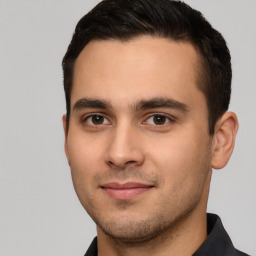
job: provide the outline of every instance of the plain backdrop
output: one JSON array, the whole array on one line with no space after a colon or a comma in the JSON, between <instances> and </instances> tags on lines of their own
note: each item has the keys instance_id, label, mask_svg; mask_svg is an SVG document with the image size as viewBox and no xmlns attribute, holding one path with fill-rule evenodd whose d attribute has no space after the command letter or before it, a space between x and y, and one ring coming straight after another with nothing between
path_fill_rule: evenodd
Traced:
<instances>
[{"instance_id":1,"label":"plain backdrop","mask_svg":"<svg viewBox=\"0 0 256 256\"><path fill-rule=\"evenodd\" d=\"M96 233L95 225L80 204L74 191L67 162L65 158L63 147L64 137L62 129L61 117L65 112L65 105L62 78L61 61L69 43L76 24L80 18L100 1L86 0L43 0L0 0L0 170L0 256L58 256L83 255ZM227 41L232 55L233 71L233 91L230 109L236 112L239 118L240 126L234 153L227 167L222 170L214 171L212 181L208 211L219 214L236 247L252 255L256 255L255 221L256 211L255 201L256 191L255 183L256 175L255 165L256 121L255 111L256 79L256 49L256 0L193 0L186 2L203 13L208 20L223 34Z\"/></svg>"}]
</instances>

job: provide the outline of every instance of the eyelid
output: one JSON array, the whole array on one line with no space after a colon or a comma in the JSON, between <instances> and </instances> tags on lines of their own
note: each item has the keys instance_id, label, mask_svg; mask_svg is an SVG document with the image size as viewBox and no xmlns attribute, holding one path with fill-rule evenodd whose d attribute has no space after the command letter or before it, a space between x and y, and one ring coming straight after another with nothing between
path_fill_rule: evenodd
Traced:
<instances>
[{"instance_id":1,"label":"eyelid","mask_svg":"<svg viewBox=\"0 0 256 256\"><path fill-rule=\"evenodd\" d=\"M107 116L106 118L106 115L102 113L98 112L92 112L94 113L89 113L85 115L82 116L81 120L84 124L86 122L88 125L93 126L98 126L111 124L111 122ZM104 119L108 121L107 124L105 123L97 125L91 123L91 124L87 122L88 119L93 117L94 116L100 116L104 118Z\"/></svg>"},{"instance_id":2,"label":"eyelid","mask_svg":"<svg viewBox=\"0 0 256 256\"><path fill-rule=\"evenodd\" d=\"M150 124L148 125L159 127L163 127L169 124L170 123L171 123L175 122L176 118L173 116L172 115L160 112L161 113L157 112L153 112L155 113L151 113L147 115L146 119L144 119L143 124L147 124L145 123L151 118L156 117L154 116L159 116L164 117L169 120L166 124L159 125L155 124Z\"/></svg>"}]
</instances>

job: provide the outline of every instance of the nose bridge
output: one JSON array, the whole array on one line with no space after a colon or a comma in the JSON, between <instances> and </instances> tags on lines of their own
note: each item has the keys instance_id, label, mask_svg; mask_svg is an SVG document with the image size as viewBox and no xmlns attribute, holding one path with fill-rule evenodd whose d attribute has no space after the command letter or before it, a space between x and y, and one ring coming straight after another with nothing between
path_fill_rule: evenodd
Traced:
<instances>
[{"instance_id":1,"label":"nose bridge","mask_svg":"<svg viewBox=\"0 0 256 256\"><path fill-rule=\"evenodd\" d=\"M144 157L142 148L140 144L139 136L139 132L138 128L133 125L127 120L121 121L115 127L112 132L112 136L110 136L109 144L107 148L106 156L106 160L109 165L120 167L125 167L133 165L134 166L140 165L144 162Z\"/></svg>"}]
</instances>

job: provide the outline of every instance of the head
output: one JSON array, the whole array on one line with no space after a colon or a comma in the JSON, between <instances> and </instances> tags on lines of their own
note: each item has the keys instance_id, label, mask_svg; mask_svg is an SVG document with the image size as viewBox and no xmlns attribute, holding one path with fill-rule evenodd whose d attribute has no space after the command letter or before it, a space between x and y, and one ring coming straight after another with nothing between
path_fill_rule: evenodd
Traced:
<instances>
[{"instance_id":1,"label":"head","mask_svg":"<svg viewBox=\"0 0 256 256\"><path fill-rule=\"evenodd\" d=\"M81 203L99 227L98 231L114 238L129 242L149 240L166 231L171 230L183 221L196 216L199 220L206 208L212 168L222 168L227 162L232 152L237 128L237 121L234 114L226 111L229 105L231 76L230 55L223 37L205 20L201 14L183 3L169 0L104 0L80 20L63 61L64 85L66 95L67 113L63 118L66 139L65 150L71 169L74 186Z\"/></svg>"}]
</instances>

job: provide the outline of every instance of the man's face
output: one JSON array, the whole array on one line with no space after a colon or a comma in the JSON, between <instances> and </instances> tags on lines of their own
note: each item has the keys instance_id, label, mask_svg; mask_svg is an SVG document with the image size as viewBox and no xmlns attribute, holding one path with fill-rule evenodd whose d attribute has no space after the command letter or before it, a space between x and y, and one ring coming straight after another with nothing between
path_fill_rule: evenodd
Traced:
<instances>
[{"instance_id":1,"label":"man's face","mask_svg":"<svg viewBox=\"0 0 256 256\"><path fill-rule=\"evenodd\" d=\"M93 41L86 46L78 57L74 70L73 87L71 97L71 110L69 130L66 139L66 152L71 169L74 186L81 203L99 227L99 231L126 241L150 239L163 231L171 228L181 219L193 214L205 211L211 173L211 138L208 133L208 115L205 97L197 88L199 58L192 44L145 36L125 42L115 40Z\"/></svg>"}]
</instances>

